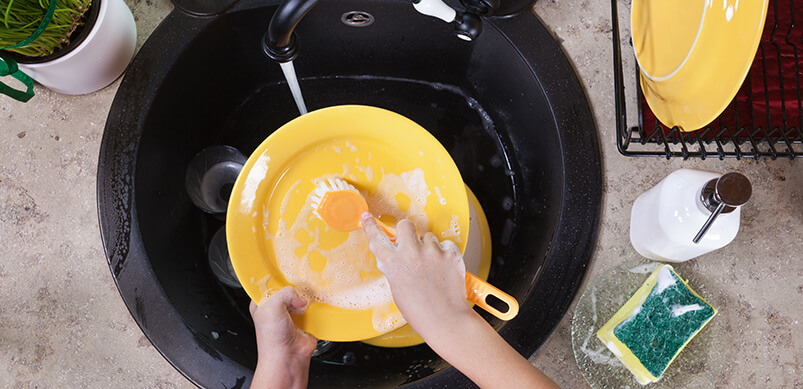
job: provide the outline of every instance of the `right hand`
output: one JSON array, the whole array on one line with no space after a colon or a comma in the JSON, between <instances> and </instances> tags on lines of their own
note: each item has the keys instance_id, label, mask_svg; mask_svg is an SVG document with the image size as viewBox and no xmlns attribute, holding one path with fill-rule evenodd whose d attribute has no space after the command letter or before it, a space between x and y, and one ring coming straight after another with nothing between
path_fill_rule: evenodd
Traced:
<instances>
[{"instance_id":1,"label":"right hand","mask_svg":"<svg viewBox=\"0 0 803 389\"><path fill-rule=\"evenodd\" d=\"M421 238L416 233L413 223L408 220L402 220L396 225L397 236L394 244L379 227L373 217L367 212L361 216L362 226L367 235L370 250L376 255L378 269L385 274L389 282L394 301L405 319L433 350L482 388L560 388L545 375L515 350L483 319L470 306L466 299L465 266L459 250L451 241L439 242L434 234L428 232Z\"/></svg>"},{"instance_id":2,"label":"right hand","mask_svg":"<svg viewBox=\"0 0 803 389\"><path fill-rule=\"evenodd\" d=\"M408 220L401 220L396 227L397 235L395 243L382 231L371 214L367 212L361 216L361 223L369 242L369 248L376 258L378 268L388 279L394 301L405 319L422 338L429 343L437 338L440 331L448 331L452 323L471 315L473 311L468 303L465 282L465 266L461 253L455 244L450 241L439 242L436 236L430 232L420 237L416 233L414 224Z\"/></svg>"}]
</instances>

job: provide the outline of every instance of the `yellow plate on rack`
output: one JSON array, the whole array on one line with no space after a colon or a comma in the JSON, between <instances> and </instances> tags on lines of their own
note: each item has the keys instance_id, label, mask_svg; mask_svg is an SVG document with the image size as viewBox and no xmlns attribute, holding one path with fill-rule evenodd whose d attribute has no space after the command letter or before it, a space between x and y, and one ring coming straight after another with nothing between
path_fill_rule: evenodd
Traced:
<instances>
[{"instance_id":1,"label":"yellow plate on rack","mask_svg":"<svg viewBox=\"0 0 803 389\"><path fill-rule=\"evenodd\" d=\"M659 120L668 126L677 126L684 131L692 131L702 128L716 118L732 100L741 86L750 68L762 35L769 0L744 1L734 0L634 0L632 5L631 26L633 44L640 71L640 80L645 99Z\"/></svg>"},{"instance_id":2,"label":"yellow plate on rack","mask_svg":"<svg viewBox=\"0 0 803 389\"><path fill-rule=\"evenodd\" d=\"M334 176L346 179L364 194L372 212L391 225L403 217L412 220L419 232L432 231L441 239L452 239L463 252L468 241L469 217L467 194L458 169L446 150L431 134L411 120L390 111L373 107L352 105L325 108L296 118L271 134L247 160L232 190L227 215L226 228L229 251L236 274L248 295L257 302L273 291L291 284L311 301L306 313L294 317L296 325L319 339L334 341L353 341L373 338L399 328L405 323L392 300L386 278L378 270L362 231L346 233L330 229L312 213L310 195L318 180Z\"/></svg>"},{"instance_id":3,"label":"yellow plate on rack","mask_svg":"<svg viewBox=\"0 0 803 389\"><path fill-rule=\"evenodd\" d=\"M473 273L481 279L487 281L491 264L492 246L490 231L486 217L480 203L470 188L466 186L469 199L470 222L468 240L463 256L465 261L466 271ZM375 338L362 341L374 346L398 348L419 345L425 341L407 324L400 328Z\"/></svg>"}]
</instances>

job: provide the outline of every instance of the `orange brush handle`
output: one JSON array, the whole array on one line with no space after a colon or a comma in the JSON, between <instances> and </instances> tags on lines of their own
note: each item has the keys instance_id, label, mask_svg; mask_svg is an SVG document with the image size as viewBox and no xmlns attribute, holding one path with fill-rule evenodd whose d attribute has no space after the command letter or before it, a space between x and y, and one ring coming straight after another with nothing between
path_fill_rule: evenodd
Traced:
<instances>
[{"instance_id":1,"label":"orange brush handle","mask_svg":"<svg viewBox=\"0 0 803 389\"><path fill-rule=\"evenodd\" d=\"M515 317L518 313L519 309L519 305L516 299L504 292L467 271L466 272L465 280L467 295L467 300L470 301L499 319L507 321ZM488 304L486 300L487 296L493 296L509 306L507 311L503 312ZM380 227L391 240L395 242L396 238L395 230L376 218L375 219Z\"/></svg>"},{"instance_id":2,"label":"orange brush handle","mask_svg":"<svg viewBox=\"0 0 803 389\"><path fill-rule=\"evenodd\" d=\"M375 217L374 218L380 228L389 237L392 242L396 242L396 234L395 229L392 228L387 225L379 219Z\"/></svg>"}]
</instances>

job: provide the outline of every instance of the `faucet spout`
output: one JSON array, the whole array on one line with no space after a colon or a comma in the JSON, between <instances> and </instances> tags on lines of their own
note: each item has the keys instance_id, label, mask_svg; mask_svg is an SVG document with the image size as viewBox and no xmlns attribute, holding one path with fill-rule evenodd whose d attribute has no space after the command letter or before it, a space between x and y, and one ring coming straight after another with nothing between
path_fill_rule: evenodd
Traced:
<instances>
[{"instance_id":1,"label":"faucet spout","mask_svg":"<svg viewBox=\"0 0 803 389\"><path fill-rule=\"evenodd\" d=\"M320 1L318 0L283 0L273 15L263 41L263 49L270 58L280 63L292 61L298 55L298 41L295 36L294 30L303 17Z\"/></svg>"},{"instance_id":2,"label":"faucet spout","mask_svg":"<svg viewBox=\"0 0 803 389\"><path fill-rule=\"evenodd\" d=\"M292 61L298 54L298 42L294 30L303 17L317 4L320 0L283 0L273 15L263 40L263 49L267 56L276 61L282 63ZM415 9L422 14L438 18L453 25L456 34L459 38L469 41L476 39L482 29L482 21L478 15L484 15L492 12L499 0L461 0L467 8L465 12L459 13L441 0L412 0Z\"/></svg>"}]
</instances>

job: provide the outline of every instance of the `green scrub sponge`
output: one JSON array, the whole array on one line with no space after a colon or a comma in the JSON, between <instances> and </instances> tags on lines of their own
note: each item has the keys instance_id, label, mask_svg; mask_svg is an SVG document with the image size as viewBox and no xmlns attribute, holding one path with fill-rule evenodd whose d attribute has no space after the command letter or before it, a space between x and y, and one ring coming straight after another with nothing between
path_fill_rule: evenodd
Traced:
<instances>
[{"instance_id":1,"label":"green scrub sponge","mask_svg":"<svg viewBox=\"0 0 803 389\"><path fill-rule=\"evenodd\" d=\"M598 337L634 375L641 385L659 380L666 369L686 345L713 317L717 311L688 286L687 282L680 278L670 265L662 265L657 268L637 291L625 304L597 333Z\"/></svg>"}]
</instances>

